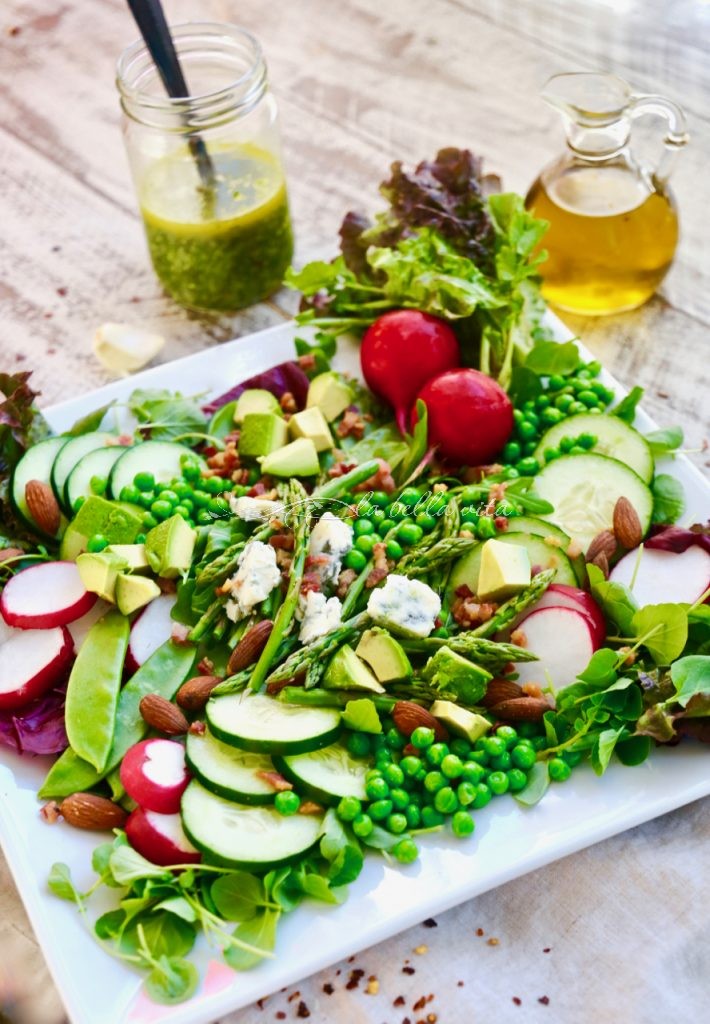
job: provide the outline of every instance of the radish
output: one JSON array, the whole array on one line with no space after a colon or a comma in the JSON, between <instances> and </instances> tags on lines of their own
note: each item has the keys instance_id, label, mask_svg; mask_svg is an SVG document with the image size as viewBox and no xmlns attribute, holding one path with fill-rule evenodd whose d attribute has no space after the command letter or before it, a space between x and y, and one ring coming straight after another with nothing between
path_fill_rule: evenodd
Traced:
<instances>
[{"instance_id":1,"label":"radish","mask_svg":"<svg viewBox=\"0 0 710 1024\"><path fill-rule=\"evenodd\" d=\"M539 657L537 662L516 664L520 683L536 683L542 687L551 686L554 691L571 683L587 666L598 644L594 642L590 619L580 612L569 608L549 607L530 613L517 627L525 636L524 647Z\"/></svg>"},{"instance_id":2,"label":"radish","mask_svg":"<svg viewBox=\"0 0 710 1024\"><path fill-rule=\"evenodd\" d=\"M87 613L80 618L68 624L67 628L72 637L74 646L74 653L77 654L83 643L90 629L113 605L99 598Z\"/></svg>"},{"instance_id":3,"label":"radish","mask_svg":"<svg viewBox=\"0 0 710 1024\"><path fill-rule=\"evenodd\" d=\"M73 657L73 644L71 636L65 627L56 627L48 630L28 630L12 629L0 647L0 710L15 710L42 696L57 684L69 667Z\"/></svg>"},{"instance_id":4,"label":"radish","mask_svg":"<svg viewBox=\"0 0 710 1024\"><path fill-rule=\"evenodd\" d=\"M127 667L130 672L134 672L164 643L171 638L174 623L171 617L171 612L176 600L175 594L164 594L150 602L140 614L131 627L127 657Z\"/></svg>"},{"instance_id":5,"label":"radish","mask_svg":"<svg viewBox=\"0 0 710 1024\"><path fill-rule=\"evenodd\" d=\"M179 812L181 796L190 779L186 765L184 747L178 742L160 738L142 740L129 749L122 762L120 770L121 781L128 795L145 810L155 811L161 814L173 814Z\"/></svg>"},{"instance_id":6,"label":"radish","mask_svg":"<svg viewBox=\"0 0 710 1024\"><path fill-rule=\"evenodd\" d=\"M561 584L551 584L540 599L535 605L535 611L550 607L567 608L578 611L588 619L592 632L592 637L596 647L602 646L606 637L606 624L602 613L599 607L591 596L581 589Z\"/></svg>"},{"instance_id":7,"label":"radish","mask_svg":"<svg viewBox=\"0 0 710 1024\"><path fill-rule=\"evenodd\" d=\"M431 445L436 445L441 456L452 463L471 466L490 463L507 441L513 429L513 406L505 391L487 375L469 368L447 370L428 382L417 397L426 404L428 415L428 440ZM415 409L412 414L412 426L417 420Z\"/></svg>"},{"instance_id":8,"label":"radish","mask_svg":"<svg viewBox=\"0 0 710 1024\"><path fill-rule=\"evenodd\" d=\"M458 366L460 358L458 341L451 327L442 320L420 311L406 309L389 312L377 319L366 331L361 345L361 363L363 375L370 389L393 406L397 424L402 434L406 433L408 416L417 394L425 383L440 372Z\"/></svg>"},{"instance_id":9,"label":"radish","mask_svg":"<svg viewBox=\"0 0 710 1024\"><path fill-rule=\"evenodd\" d=\"M57 561L37 564L14 575L5 586L0 599L0 612L8 625L31 629L47 629L68 624L82 617L96 602L97 595L86 590L74 561Z\"/></svg>"},{"instance_id":10,"label":"radish","mask_svg":"<svg viewBox=\"0 0 710 1024\"><path fill-rule=\"evenodd\" d=\"M130 814L126 822L125 829L129 841L135 850L154 864L168 867L176 864L197 863L202 859L200 854L185 836L179 814L162 814L139 807Z\"/></svg>"},{"instance_id":11,"label":"radish","mask_svg":"<svg viewBox=\"0 0 710 1024\"><path fill-rule=\"evenodd\" d=\"M695 603L710 586L710 555L701 545L693 545L678 553L661 549L644 548L640 554L638 549L630 551L615 565L610 575L610 580L630 587L639 606L662 603Z\"/></svg>"}]
</instances>

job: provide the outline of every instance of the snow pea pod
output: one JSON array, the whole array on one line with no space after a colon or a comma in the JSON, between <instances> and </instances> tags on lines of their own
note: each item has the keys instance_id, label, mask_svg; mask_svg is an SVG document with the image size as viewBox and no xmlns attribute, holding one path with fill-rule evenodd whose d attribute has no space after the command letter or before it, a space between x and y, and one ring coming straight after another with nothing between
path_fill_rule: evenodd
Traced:
<instances>
[{"instance_id":1,"label":"snow pea pod","mask_svg":"<svg viewBox=\"0 0 710 1024\"><path fill-rule=\"evenodd\" d=\"M91 628L74 664L68 683L65 710L65 724L70 746L77 754L101 772L105 769L114 735L117 705L128 642L130 625L128 619L116 610L111 610Z\"/></svg>"},{"instance_id":2,"label":"snow pea pod","mask_svg":"<svg viewBox=\"0 0 710 1024\"><path fill-rule=\"evenodd\" d=\"M192 671L195 657L195 649L178 645L169 640L159 648L138 670L120 692L116 716L116 725L111 748L104 771L100 772L69 747L51 768L39 793L40 798L59 798L93 788L109 773L118 766L130 747L147 735L148 727L139 712L140 699L150 693L157 693L171 700L179 688Z\"/></svg>"}]
</instances>

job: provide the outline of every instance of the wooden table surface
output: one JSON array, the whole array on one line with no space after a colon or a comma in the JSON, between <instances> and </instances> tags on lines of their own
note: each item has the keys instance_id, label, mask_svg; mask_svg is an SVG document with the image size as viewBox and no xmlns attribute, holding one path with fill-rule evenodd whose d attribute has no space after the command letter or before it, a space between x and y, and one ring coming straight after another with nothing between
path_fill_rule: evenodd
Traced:
<instances>
[{"instance_id":1,"label":"wooden table surface","mask_svg":"<svg viewBox=\"0 0 710 1024\"><path fill-rule=\"evenodd\" d=\"M681 423L697 465L710 465L704 448L708 431L710 344L710 4L706 0L258 0L165 3L172 20L234 20L253 30L263 44L275 93L278 94L299 261L333 252L338 225L346 209L376 207L376 187L394 158L410 162L432 155L442 144L466 145L485 157L487 170L501 174L506 187L524 191L540 168L561 150L559 117L541 102L538 92L552 72L599 68L616 71L642 91L663 93L685 106L693 143L681 154L674 182L683 233L675 264L659 295L638 312L594 320L563 317L625 385L640 383L647 389L645 408L664 424ZM166 361L279 322L293 313L294 296L284 293L235 317L206 319L183 312L162 294L149 265L119 130L113 64L137 32L122 0L5 0L0 14L0 353L2 367L32 369L45 405L90 390L108 379L90 352L94 329L108 319L155 328L169 339L161 357ZM634 877L620 852L657 840L664 882L656 897L662 912L680 904L696 907L708 895L707 881L680 877L675 867L679 832L695 843L708 834L707 807L695 806L541 872L551 890L557 880L595 863L595 879L607 872L621 891ZM51 1024L62 1019L61 1008L5 868L0 864L0 968L24 997L22 1019ZM473 928L487 919L507 924L508 971L500 977L500 992L486 989L499 1020L518 1019L516 979L530 977L532 952L513 927L513 918L499 915L526 891L524 879L439 920L438 955L445 958L446 928ZM529 993L533 1006L525 1020L550 1019L532 996L578 979L581 1020L593 1019L600 1005L597 977L585 980L585 946L567 946L555 966L550 958L540 965L540 992ZM353 991L347 1014L329 1017L317 980L310 983L312 1020L402 1021L416 996L404 977L395 983L412 996L401 1010ZM622 1021L656 1020L651 1004L629 1003L610 965L606 983L619 997L613 1016ZM473 1013L469 996L451 993L440 1022L490 1019ZM668 933L646 933L638 969L654 970ZM550 947L561 937L553 900L536 908ZM599 926L610 912L597 879L599 900L584 901L587 923ZM245 1024L262 1018L257 1008L232 1018ZM391 959L394 945L379 947L379 960ZM421 941L421 932L403 938L411 947Z\"/></svg>"}]
</instances>

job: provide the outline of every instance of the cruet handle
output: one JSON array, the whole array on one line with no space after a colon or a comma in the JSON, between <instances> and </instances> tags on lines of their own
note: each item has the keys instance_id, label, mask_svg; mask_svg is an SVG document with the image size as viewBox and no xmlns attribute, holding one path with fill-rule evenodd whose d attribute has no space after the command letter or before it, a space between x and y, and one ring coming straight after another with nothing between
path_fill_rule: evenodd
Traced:
<instances>
[{"instance_id":1,"label":"cruet handle","mask_svg":"<svg viewBox=\"0 0 710 1024\"><path fill-rule=\"evenodd\" d=\"M650 170L653 180L663 186L672 173L679 150L685 146L689 140L684 113L678 105L662 96L650 94L638 94L632 97L628 108L631 118L652 114L665 118L667 130L663 140L664 150L656 167Z\"/></svg>"}]
</instances>

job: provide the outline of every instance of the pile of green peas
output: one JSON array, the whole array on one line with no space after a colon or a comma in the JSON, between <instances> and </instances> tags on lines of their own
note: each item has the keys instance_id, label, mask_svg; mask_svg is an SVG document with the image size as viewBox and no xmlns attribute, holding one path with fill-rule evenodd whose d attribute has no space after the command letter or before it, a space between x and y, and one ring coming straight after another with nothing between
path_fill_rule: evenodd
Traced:
<instances>
[{"instance_id":1,"label":"pile of green peas","mask_svg":"<svg viewBox=\"0 0 710 1024\"><path fill-rule=\"evenodd\" d=\"M615 397L613 391L595 379L601 371L601 364L595 361L587 364L581 364L572 376L553 375L548 378L545 390L537 398L526 401L521 407L514 410L514 425L513 436L503 448L502 461L506 468L506 476L510 479L520 476L534 476L540 468L534 453L542 436L548 428L571 416L582 414L601 415ZM561 444L559 449L546 449L545 454L546 462L569 452ZM577 442L576 447L586 451L595 445L596 439L589 441L590 435L582 435L587 443L583 444Z\"/></svg>"},{"instance_id":2,"label":"pile of green peas","mask_svg":"<svg viewBox=\"0 0 710 1024\"><path fill-rule=\"evenodd\" d=\"M353 547L344 560L345 567L361 572L367 565L376 543L385 541L387 557L395 562L402 558L406 550L417 544L440 523L450 496L445 492L427 495L427 490L409 486L395 499L383 491L375 491L366 498L358 500L358 495L352 495L353 503L357 502L357 517L353 526L355 538Z\"/></svg>"}]
</instances>

